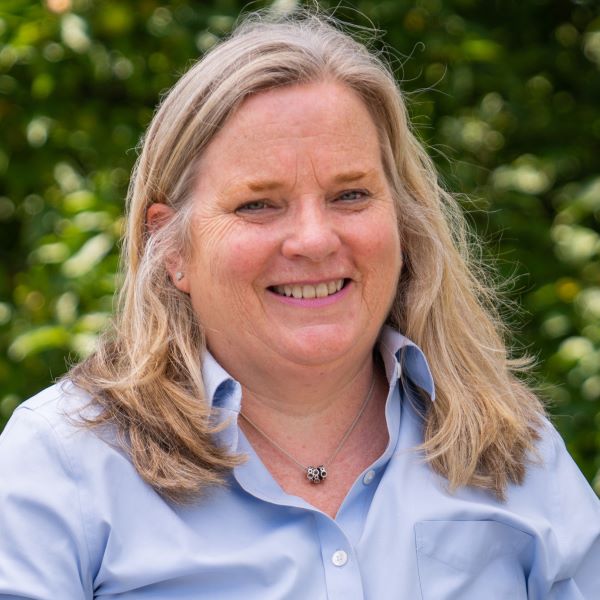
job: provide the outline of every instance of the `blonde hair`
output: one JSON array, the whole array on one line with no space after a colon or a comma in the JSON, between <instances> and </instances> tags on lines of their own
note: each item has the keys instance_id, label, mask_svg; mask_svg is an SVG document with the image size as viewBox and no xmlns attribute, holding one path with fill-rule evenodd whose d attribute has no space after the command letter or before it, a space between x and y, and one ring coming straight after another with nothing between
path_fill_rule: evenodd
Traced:
<instances>
[{"instance_id":1,"label":"blonde hair","mask_svg":"<svg viewBox=\"0 0 600 600\"><path fill-rule=\"evenodd\" d=\"M423 450L433 469L447 479L451 490L466 484L488 489L501 498L509 483L522 483L543 410L536 396L513 374L523 366L507 357L501 322L494 310L495 296L469 258L469 242L463 217L454 199L439 186L435 168L410 128L406 107L390 68L374 53L342 31L330 19L312 14L297 14L274 22L253 15L188 71L163 100L147 132L132 178L128 195L128 224L122 259L125 278L112 331L101 339L98 350L70 372L70 379L89 392L101 411L88 425L113 424L141 477L167 498L184 502L218 482L241 458L227 454L213 439L215 430L199 367L206 342L187 295L176 290L166 271L169 255L189 253L190 198L199 157L214 135L246 97L275 87L326 80L341 82L356 92L369 108L380 135L384 165L396 202L404 265L389 323L416 342L427 355L436 385L436 402L425 404ZM148 232L145 221L148 206L159 201L173 208L175 217L156 231Z\"/></svg>"}]
</instances>

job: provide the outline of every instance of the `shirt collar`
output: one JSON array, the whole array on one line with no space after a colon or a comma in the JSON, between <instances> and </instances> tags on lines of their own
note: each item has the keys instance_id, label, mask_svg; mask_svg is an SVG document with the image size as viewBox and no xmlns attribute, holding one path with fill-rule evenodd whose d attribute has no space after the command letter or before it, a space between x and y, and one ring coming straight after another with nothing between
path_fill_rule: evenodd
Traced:
<instances>
[{"instance_id":1,"label":"shirt collar","mask_svg":"<svg viewBox=\"0 0 600 600\"><path fill-rule=\"evenodd\" d=\"M425 391L433 402L435 398L435 386L428 363L422 350L413 342L397 331L387 325L382 328L379 337L379 347L388 380L391 384L396 379L401 379L405 377L418 387ZM202 362L202 375L204 383L206 400L210 406L216 406L236 412L240 411L241 387L216 360L209 351L205 350Z\"/></svg>"},{"instance_id":2,"label":"shirt collar","mask_svg":"<svg viewBox=\"0 0 600 600\"><path fill-rule=\"evenodd\" d=\"M241 387L217 361L207 349L205 349L202 361L202 376L204 384L206 402L211 406L217 406L221 408L228 408L238 413L241 405Z\"/></svg>"},{"instance_id":3,"label":"shirt collar","mask_svg":"<svg viewBox=\"0 0 600 600\"><path fill-rule=\"evenodd\" d=\"M379 347L386 371L387 378L390 383L395 379L400 379L404 377L427 393L431 400L435 401L435 384L427 360L422 350L417 345L404 335L389 326L385 325L380 332L379 341Z\"/></svg>"}]
</instances>

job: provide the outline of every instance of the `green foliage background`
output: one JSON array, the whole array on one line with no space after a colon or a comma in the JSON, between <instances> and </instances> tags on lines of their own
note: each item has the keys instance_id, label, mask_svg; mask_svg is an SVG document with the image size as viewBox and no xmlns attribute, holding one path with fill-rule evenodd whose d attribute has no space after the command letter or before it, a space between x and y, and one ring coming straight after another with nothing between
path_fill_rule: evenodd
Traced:
<instances>
[{"instance_id":1,"label":"green foliage background","mask_svg":"<svg viewBox=\"0 0 600 600\"><path fill-rule=\"evenodd\" d=\"M389 54L408 97L415 126L437 163L448 187L464 195L471 222L488 243L501 274L517 281L508 294L526 309L518 337L519 345L540 358L538 373L543 393L551 400L551 410L573 456L600 494L600 19L597 2L558 0L429 0L347 1L337 15L366 27L371 19L393 50ZM111 312L125 192L137 144L159 98L194 59L230 30L245 3L234 0L158 2L154 0L1 0L0 17L0 428L18 403L64 372L67 362L88 353ZM292 0L253 3L285 12L297 3ZM324 9L338 3L322 1Z\"/></svg>"}]
</instances>

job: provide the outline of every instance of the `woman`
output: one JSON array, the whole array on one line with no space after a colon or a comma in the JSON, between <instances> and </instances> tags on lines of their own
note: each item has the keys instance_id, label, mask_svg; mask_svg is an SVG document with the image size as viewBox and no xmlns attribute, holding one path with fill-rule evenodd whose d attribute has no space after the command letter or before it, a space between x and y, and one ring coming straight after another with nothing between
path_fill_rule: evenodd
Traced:
<instances>
[{"instance_id":1,"label":"woman","mask_svg":"<svg viewBox=\"0 0 600 600\"><path fill-rule=\"evenodd\" d=\"M516 376L522 365L507 358L500 325L492 310L494 297L466 261L466 238L453 199L439 188L433 167L410 131L402 98L389 70L373 54L321 18L302 16L278 23L250 20L194 66L165 98L148 131L130 188L124 286L114 330L102 340L96 353L72 370L67 380L33 398L16 411L0 441L0 598L211 598L374 599L595 598L600 588L600 511L599 502L571 460L535 397Z\"/></svg>"}]
</instances>

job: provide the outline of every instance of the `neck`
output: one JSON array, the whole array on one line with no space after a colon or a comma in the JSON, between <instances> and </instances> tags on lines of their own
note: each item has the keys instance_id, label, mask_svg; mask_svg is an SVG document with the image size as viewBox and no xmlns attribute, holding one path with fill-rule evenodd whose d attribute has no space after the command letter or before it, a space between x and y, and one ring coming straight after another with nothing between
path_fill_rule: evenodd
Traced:
<instances>
[{"instance_id":1,"label":"neck","mask_svg":"<svg viewBox=\"0 0 600 600\"><path fill-rule=\"evenodd\" d=\"M341 443L346 447L346 439L353 435L355 427L359 430L374 419L382 411L376 407L382 396L382 370L376 366L370 354L359 369L345 380L321 377L317 382L303 382L300 391L289 383L285 392L277 398L270 389L265 396L251 389L243 388L242 414L246 417L238 422L253 441L263 444L267 438L267 451L273 451L273 446L279 446L279 450L275 450L275 458L282 461L281 448L298 464L332 462Z\"/></svg>"},{"instance_id":2,"label":"neck","mask_svg":"<svg viewBox=\"0 0 600 600\"><path fill-rule=\"evenodd\" d=\"M241 371L232 366L223 365L230 374L243 386L243 411L250 417L255 416L259 417L264 413L269 420L295 420L304 421L321 418L328 413L335 413L338 407L343 407L345 413L350 412L355 405L360 405L366 394L373 378L374 366L372 352L357 357L352 361L346 361L342 364L326 365L293 365L289 369L280 365L276 368L265 369L260 365L248 365L247 361L242 363L246 368Z\"/></svg>"},{"instance_id":3,"label":"neck","mask_svg":"<svg viewBox=\"0 0 600 600\"><path fill-rule=\"evenodd\" d=\"M279 356L236 356L230 347L224 357L211 348L216 359L242 385L242 413L303 464L312 464L316 460L325 460L332 453L358 413L374 378L376 382L372 399L358 429L374 417L375 406L380 405L380 416L384 416L382 400L385 396L386 381L383 369L376 367L373 358L373 344L364 343L363 348L355 348L339 359L328 363L302 364L286 362ZM238 422L255 447L274 452L274 460L282 460L281 454L272 448L243 418Z\"/></svg>"},{"instance_id":4,"label":"neck","mask_svg":"<svg viewBox=\"0 0 600 600\"><path fill-rule=\"evenodd\" d=\"M376 340L363 340L348 350L324 361L315 358L314 362L299 361L267 346L260 344L252 351L230 344L223 343L221 338L216 338L214 345L209 342L208 348L219 364L243 387L244 410L248 413L263 408L269 412L294 417L306 417L320 414L338 400L346 402L350 396L366 392L373 372L373 350ZM346 403L346 411L350 408Z\"/></svg>"},{"instance_id":5,"label":"neck","mask_svg":"<svg viewBox=\"0 0 600 600\"><path fill-rule=\"evenodd\" d=\"M289 394L278 404L271 396L264 398L244 389L242 415L238 422L254 449L275 479L287 493L300 496L313 505L334 517L341 502L357 476L383 452L388 441L385 419L385 399L387 395L387 382L382 364L369 358L349 384L335 389L331 398L313 398L308 406L298 399L299 405L290 407ZM325 481L325 486L317 485Z\"/></svg>"}]
</instances>

